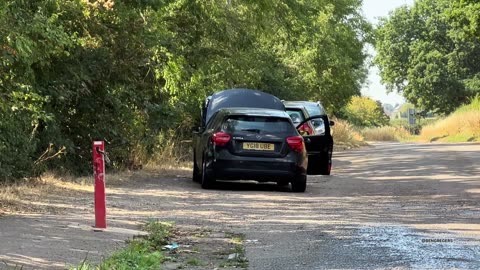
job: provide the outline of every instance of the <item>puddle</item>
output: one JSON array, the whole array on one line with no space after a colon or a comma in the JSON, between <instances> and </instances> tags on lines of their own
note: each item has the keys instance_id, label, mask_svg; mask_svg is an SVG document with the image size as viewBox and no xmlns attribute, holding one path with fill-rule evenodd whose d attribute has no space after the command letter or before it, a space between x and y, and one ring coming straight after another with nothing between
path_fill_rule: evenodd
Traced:
<instances>
[{"instance_id":1,"label":"puddle","mask_svg":"<svg viewBox=\"0 0 480 270\"><path fill-rule=\"evenodd\" d=\"M391 259L395 258L396 262L406 267L416 269L480 269L480 239L476 238L467 238L448 231L422 231L402 226L381 226L379 227L362 227L357 230L357 234L360 239L354 242L354 245L367 248L376 247L380 247L387 248Z\"/></svg>"}]
</instances>

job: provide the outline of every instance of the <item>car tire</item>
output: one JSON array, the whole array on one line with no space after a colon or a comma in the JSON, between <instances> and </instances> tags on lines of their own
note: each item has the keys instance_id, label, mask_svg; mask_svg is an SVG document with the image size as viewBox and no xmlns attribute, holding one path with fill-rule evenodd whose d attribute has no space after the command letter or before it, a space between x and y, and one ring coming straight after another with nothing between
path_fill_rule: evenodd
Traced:
<instances>
[{"instance_id":1,"label":"car tire","mask_svg":"<svg viewBox=\"0 0 480 270\"><path fill-rule=\"evenodd\" d=\"M300 175L296 177L295 177L294 181L291 182L291 190L294 192L305 192L306 188L307 176L305 175Z\"/></svg>"},{"instance_id":2,"label":"car tire","mask_svg":"<svg viewBox=\"0 0 480 270\"><path fill-rule=\"evenodd\" d=\"M201 183L201 187L204 189L211 189L215 183L215 178L209 174L208 175L206 164L207 164L205 160L206 159L202 159L202 164Z\"/></svg>"},{"instance_id":3,"label":"car tire","mask_svg":"<svg viewBox=\"0 0 480 270\"><path fill-rule=\"evenodd\" d=\"M202 175L200 174L198 166L196 162L196 156L194 152L193 157L193 169L192 178L193 182L197 182L200 183L202 178Z\"/></svg>"}]
</instances>

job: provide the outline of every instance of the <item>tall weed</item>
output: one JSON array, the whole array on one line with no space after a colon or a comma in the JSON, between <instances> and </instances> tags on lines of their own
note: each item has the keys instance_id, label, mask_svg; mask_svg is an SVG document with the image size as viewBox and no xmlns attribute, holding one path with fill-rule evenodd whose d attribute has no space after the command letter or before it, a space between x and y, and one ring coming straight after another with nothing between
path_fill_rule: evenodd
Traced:
<instances>
[{"instance_id":1,"label":"tall weed","mask_svg":"<svg viewBox=\"0 0 480 270\"><path fill-rule=\"evenodd\" d=\"M345 120L335 119L335 124L332 128L332 134L334 141L334 145L337 146L349 148L357 147L365 144L363 136L358 132L354 126Z\"/></svg>"},{"instance_id":2,"label":"tall weed","mask_svg":"<svg viewBox=\"0 0 480 270\"><path fill-rule=\"evenodd\" d=\"M420 135L420 139L426 141L440 141L438 140L455 142L468 141L480 141L480 95L478 95L472 99L470 104L465 105L461 107L449 116L423 128Z\"/></svg>"},{"instance_id":3,"label":"tall weed","mask_svg":"<svg viewBox=\"0 0 480 270\"><path fill-rule=\"evenodd\" d=\"M403 127L397 126L398 127L390 126L385 126L381 127L377 127L367 128L363 129L361 133L366 141L400 141L405 139L410 136L410 132Z\"/></svg>"}]
</instances>

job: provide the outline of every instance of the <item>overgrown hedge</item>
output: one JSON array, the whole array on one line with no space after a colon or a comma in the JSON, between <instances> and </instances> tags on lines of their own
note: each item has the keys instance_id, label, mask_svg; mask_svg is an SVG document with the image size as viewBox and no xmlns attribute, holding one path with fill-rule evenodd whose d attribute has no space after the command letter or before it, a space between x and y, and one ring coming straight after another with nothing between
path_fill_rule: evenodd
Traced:
<instances>
[{"instance_id":1,"label":"overgrown hedge","mask_svg":"<svg viewBox=\"0 0 480 270\"><path fill-rule=\"evenodd\" d=\"M245 1L201 0L3 0L0 6L0 181L37 175L47 168L81 174L90 173L91 143L93 139L106 139L114 167L122 168L134 162L143 162L162 152L168 132L175 130L177 140L186 134L199 116L199 104L207 95L219 90L236 87L260 89L286 99L321 99L330 111L339 110L352 95L359 94L360 86L365 77L363 45L369 37L370 27L359 13L360 3L354 0L293 1L273 0Z\"/></svg>"}]
</instances>

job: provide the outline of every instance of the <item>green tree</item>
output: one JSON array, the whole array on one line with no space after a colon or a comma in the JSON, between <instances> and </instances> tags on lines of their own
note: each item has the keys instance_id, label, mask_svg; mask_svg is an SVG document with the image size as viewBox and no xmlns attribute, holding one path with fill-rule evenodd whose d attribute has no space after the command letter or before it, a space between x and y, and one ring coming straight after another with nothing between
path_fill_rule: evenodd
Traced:
<instances>
[{"instance_id":1,"label":"green tree","mask_svg":"<svg viewBox=\"0 0 480 270\"><path fill-rule=\"evenodd\" d=\"M370 28L359 12L361 0L308 0L304 1L288 0L129 0L0 0L0 119L9 119L0 123L0 171L5 171L4 178L35 175L48 168L81 173L90 172L91 140L104 139L111 143L107 147L115 167L122 167L134 160L151 158L161 148L164 138L176 130L176 137L186 136L188 129L198 116L201 101L214 92L228 88L241 87L259 89L276 95L283 99L319 99L332 111L339 111L352 95L358 94L365 75L363 44L368 40ZM21 144L27 145L20 152L10 155Z\"/></svg>"},{"instance_id":2,"label":"green tree","mask_svg":"<svg viewBox=\"0 0 480 270\"><path fill-rule=\"evenodd\" d=\"M227 6L223 0L213 1L172 1L161 13L161 20L168 30L172 39L165 47L168 57L168 63L161 72L167 80L166 88L180 100L195 103L214 91L235 87L257 88L276 95L283 99L304 99L321 100L330 111L337 111L346 104L351 96L358 94L366 75L363 46L368 39L370 26L359 13L361 2L356 0L334 1L330 0L316 1L285 1L281 0L245 1L233 1ZM197 106L186 106L193 109Z\"/></svg>"},{"instance_id":3,"label":"green tree","mask_svg":"<svg viewBox=\"0 0 480 270\"><path fill-rule=\"evenodd\" d=\"M381 126L388 125L390 119L384 112L382 104L379 102L367 97L354 96L346 106L344 110L345 110L345 115L348 121L353 124L357 126L364 127Z\"/></svg>"},{"instance_id":4,"label":"green tree","mask_svg":"<svg viewBox=\"0 0 480 270\"><path fill-rule=\"evenodd\" d=\"M480 69L475 57L479 52L480 42L478 24L478 1L442 0L419 0L411 7L404 6L395 10L389 17L382 20L376 31L376 48L378 52L375 62L379 66L382 79L390 91L397 91L403 94L409 102L428 111L435 111L441 113L449 113L462 104L466 102L480 90L478 81Z\"/></svg>"}]
</instances>

